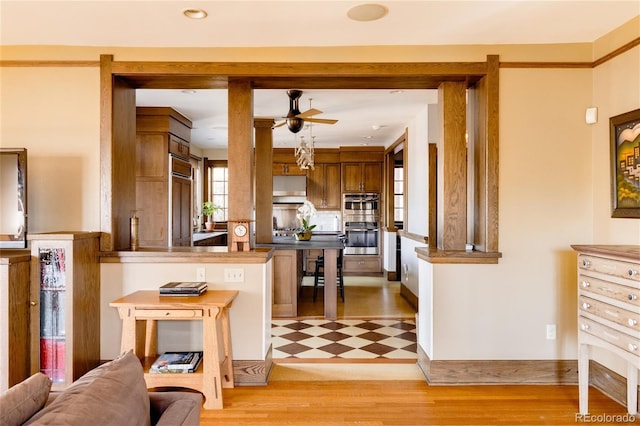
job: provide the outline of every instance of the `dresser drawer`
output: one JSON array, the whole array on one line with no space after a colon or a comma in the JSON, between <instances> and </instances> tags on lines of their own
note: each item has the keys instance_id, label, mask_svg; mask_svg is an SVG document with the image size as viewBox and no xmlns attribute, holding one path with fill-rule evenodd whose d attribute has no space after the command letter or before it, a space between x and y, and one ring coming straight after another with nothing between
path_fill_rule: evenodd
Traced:
<instances>
[{"instance_id":1,"label":"dresser drawer","mask_svg":"<svg viewBox=\"0 0 640 426\"><path fill-rule=\"evenodd\" d=\"M628 303L632 305L640 307L640 286L631 287L626 285L622 285L603 280L586 275L580 274L578 282L580 290L584 292L589 292L608 297L618 301Z\"/></svg>"},{"instance_id":2,"label":"dresser drawer","mask_svg":"<svg viewBox=\"0 0 640 426\"><path fill-rule=\"evenodd\" d=\"M583 312L588 312L599 317L636 331L640 331L640 313L629 311L600 301L583 296L579 296L579 309Z\"/></svg>"},{"instance_id":3,"label":"dresser drawer","mask_svg":"<svg viewBox=\"0 0 640 426\"><path fill-rule=\"evenodd\" d=\"M134 315L136 319L153 319L157 320L166 319L197 319L203 317L203 311L200 309L135 309Z\"/></svg>"},{"instance_id":4,"label":"dresser drawer","mask_svg":"<svg viewBox=\"0 0 640 426\"><path fill-rule=\"evenodd\" d=\"M582 332L590 334L603 340L629 353L640 357L640 339L637 339L584 317L579 317L578 321L579 329Z\"/></svg>"},{"instance_id":5,"label":"dresser drawer","mask_svg":"<svg viewBox=\"0 0 640 426\"><path fill-rule=\"evenodd\" d=\"M640 285L640 264L603 258L582 254L578 258L578 263L580 271L593 271L619 278L628 279Z\"/></svg>"}]
</instances>

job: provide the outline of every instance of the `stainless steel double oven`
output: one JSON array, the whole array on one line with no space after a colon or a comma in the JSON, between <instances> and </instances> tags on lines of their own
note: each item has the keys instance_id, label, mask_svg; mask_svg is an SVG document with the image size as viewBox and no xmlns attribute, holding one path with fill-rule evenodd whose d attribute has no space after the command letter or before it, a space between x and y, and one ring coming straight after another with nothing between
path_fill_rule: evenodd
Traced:
<instances>
[{"instance_id":1,"label":"stainless steel double oven","mask_svg":"<svg viewBox=\"0 0 640 426\"><path fill-rule=\"evenodd\" d=\"M342 213L343 221L343 230L346 237L346 241L344 255L377 255L379 252L379 244L380 196L376 193L351 193L343 195L343 209Z\"/></svg>"}]
</instances>

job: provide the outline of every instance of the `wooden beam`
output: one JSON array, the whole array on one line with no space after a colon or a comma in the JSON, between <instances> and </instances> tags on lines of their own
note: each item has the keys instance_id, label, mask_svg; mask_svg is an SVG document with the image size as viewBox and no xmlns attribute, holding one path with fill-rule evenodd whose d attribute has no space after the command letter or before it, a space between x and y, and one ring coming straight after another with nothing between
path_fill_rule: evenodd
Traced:
<instances>
[{"instance_id":1,"label":"wooden beam","mask_svg":"<svg viewBox=\"0 0 640 426\"><path fill-rule=\"evenodd\" d=\"M273 188L273 176L272 157L273 134L272 127L275 121L271 118L258 118L254 120L255 134L255 176L256 180L255 187L258 188L258 181L260 190L256 191L255 198L256 222L255 221L256 243L271 243L273 240L273 226L271 218L273 217L273 202L272 198Z\"/></svg>"},{"instance_id":2,"label":"wooden beam","mask_svg":"<svg viewBox=\"0 0 640 426\"><path fill-rule=\"evenodd\" d=\"M441 142L438 148L438 184L439 203L438 232L437 248L441 250L465 250L467 227L467 203L466 142L465 138L466 128L466 84L460 83L444 82L439 86L438 93L440 109Z\"/></svg>"},{"instance_id":3,"label":"wooden beam","mask_svg":"<svg viewBox=\"0 0 640 426\"><path fill-rule=\"evenodd\" d=\"M250 219L253 214L253 183L254 179L253 142L253 93L249 81L235 81L229 83L228 92L228 156L229 188L233 188L228 194L229 210L229 220ZM233 239L229 238L229 243Z\"/></svg>"}]
</instances>

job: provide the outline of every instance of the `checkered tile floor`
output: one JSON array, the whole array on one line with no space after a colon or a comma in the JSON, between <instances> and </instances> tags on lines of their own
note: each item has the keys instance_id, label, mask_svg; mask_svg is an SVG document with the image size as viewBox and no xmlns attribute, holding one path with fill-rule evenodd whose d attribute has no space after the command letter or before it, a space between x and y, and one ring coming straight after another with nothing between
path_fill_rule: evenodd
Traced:
<instances>
[{"instance_id":1,"label":"checkered tile floor","mask_svg":"<svg viewBox=\"0 0 640 426\"><path fill-rule=\"evenodd\" d=\"M416 326L414 320L387 319L372 319L368 320L344 319L334 321L319 319L310 319L306 320L272 320L273 359L282 359L417 359L416 352Z\"/></svg>"}]
</instances>

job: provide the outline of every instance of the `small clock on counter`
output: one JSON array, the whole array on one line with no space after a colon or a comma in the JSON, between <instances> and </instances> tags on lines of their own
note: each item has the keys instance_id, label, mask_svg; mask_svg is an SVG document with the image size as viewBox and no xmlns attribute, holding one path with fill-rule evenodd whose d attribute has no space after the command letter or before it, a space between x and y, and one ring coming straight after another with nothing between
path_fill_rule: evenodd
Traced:
<instances>
[{"instance_id":1,"label":"small clock on counter","mask_svg":"<svg viewBox=\"0 0 640 426\"><path fill-rule=\"evenodd\" d=\"M230 243L230 251L248 251L251 249L250 244L250 222L253 220L243 219L236 220L228 220L228 224Z\"/></svg>"}]
</instances>

